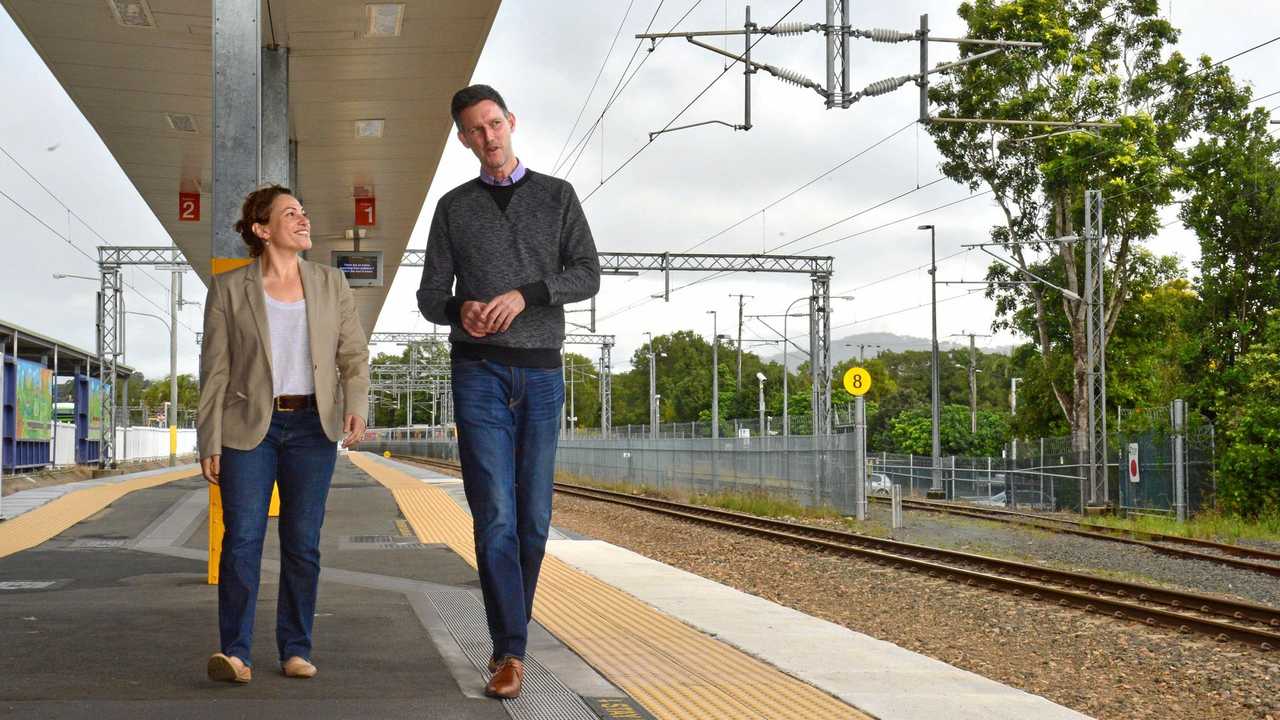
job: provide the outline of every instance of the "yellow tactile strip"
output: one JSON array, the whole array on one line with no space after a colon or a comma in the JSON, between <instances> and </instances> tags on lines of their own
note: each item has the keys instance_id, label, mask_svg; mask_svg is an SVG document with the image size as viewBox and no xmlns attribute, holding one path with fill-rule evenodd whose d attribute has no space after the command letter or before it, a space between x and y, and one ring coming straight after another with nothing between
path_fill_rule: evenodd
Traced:
<instances>
[{"instance_id":1,"label":"yellow tactile strip","mask_svg":"<svg viewBox=\"0 0 1280 720\"><path fill-rule=\"evenodd\" d=\"M688 626L621 591L548 555L544 561L534 613L536 620L660 720L722 720L726 718L757 718L775 720L868 719L864 714L825 693ZM445 543L474 567L475 563L471 519L446 493L359 453L348 456L359 467L388 488L422 543Z\"/></svg>"},{"instance_id":2,"label":"yellow tactile strip","mask_svg":"<svg viewBox=\"0 0 1280 720\"><path fill-rule=\"evenodd\" d=\"M187 468L73 491L46 504L0 524L0 558L41 544L96 513L129 493L198 475L199 469Z\"/></svg>"}]
</instances>

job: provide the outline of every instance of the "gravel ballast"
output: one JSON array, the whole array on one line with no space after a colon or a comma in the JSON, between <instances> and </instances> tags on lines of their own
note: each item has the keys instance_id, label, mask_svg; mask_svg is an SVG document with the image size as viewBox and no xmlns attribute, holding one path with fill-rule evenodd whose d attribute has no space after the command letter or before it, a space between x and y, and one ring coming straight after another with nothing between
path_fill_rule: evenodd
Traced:
<instances>
[{"instance_id":1,"label":"gravel ballast","mask_svg":"<svg viewBox=\"0 0 1280 720\"><path fill-rule=\"evenodd\" d=\"M880 566L874 563L783 544L616 505L556 495L554 525L622 546L669 564L1044 697L1098 718L1280 719L1280 654L1112 619ZM1055 563L1115 563L1113 572L1176 581L1170 568L1148 569L1148 558L1184 562L1116 544L1107 550L1065 545L1054 558L1040 551L1028 554ZM915 513L909 519L921 536L902 538L928 545L928 535L969 543L973 551L1011 546L1026 551L1026 539L992 540L1002 533L986 531L977 539L964 539L969 529L947 530L952 521ZM1261 601L1251 581L1206 575L1205 582L1238 582L1249 587L1215 590ZM1049 538L1042 543L1057 547L1064 536L1022 530Z\"/></svg>"}]
</instances>

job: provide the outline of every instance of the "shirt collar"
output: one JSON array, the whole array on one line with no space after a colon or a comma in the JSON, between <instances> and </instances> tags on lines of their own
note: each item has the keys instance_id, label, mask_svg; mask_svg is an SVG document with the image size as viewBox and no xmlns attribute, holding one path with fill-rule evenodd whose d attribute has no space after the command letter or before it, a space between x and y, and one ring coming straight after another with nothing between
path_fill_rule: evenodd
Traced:
<instances>
[{"instance_id":1,"label":"shirt collar","mask_svg":"<svg viewBox=\"0 0 1280 720\"><path fill-rule=\"evenodd\" d=\"M515 168L507 179L500 182L482 168L480 172L480 177L481 181L488 185L495 186L503 186L512 185L521 180L526 173L526 169L522 162L517 157L517 164Z\"/></svg>"}]
</instances>

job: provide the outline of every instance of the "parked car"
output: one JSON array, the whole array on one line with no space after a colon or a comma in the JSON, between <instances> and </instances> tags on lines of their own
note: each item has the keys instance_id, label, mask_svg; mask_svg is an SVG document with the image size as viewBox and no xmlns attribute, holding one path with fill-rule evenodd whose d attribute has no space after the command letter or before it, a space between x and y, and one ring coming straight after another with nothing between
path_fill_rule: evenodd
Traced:
<instances>
[{"instance_id":1,"label":"parked car","mask_svg":"<svg viewBox=\"0 0 1280 720\"><path fill-rule=\"evenodd\" d=\"M887 497L891 494L892 483L887 475L880 473L868 473L866 481L866 485L868 494Z\"/></svg>"}]
</instances>

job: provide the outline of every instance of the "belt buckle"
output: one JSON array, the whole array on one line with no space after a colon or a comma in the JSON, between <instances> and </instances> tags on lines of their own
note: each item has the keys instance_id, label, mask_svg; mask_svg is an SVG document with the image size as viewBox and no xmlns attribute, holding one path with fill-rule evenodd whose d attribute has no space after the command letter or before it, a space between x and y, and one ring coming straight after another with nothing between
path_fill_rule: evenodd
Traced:
<instances>
[{"instance_id":1,"label":"belt buckle","mask_svg":"<svg viewBox=\"0 0 1280 720\"><path fill-rule=\"evenodd\" d=\"M293 412L294 408L285 407L281 405L281 398L284 396L276 396L274 400L274 410L282 412Z\"/></svg>"}]
</instances>

